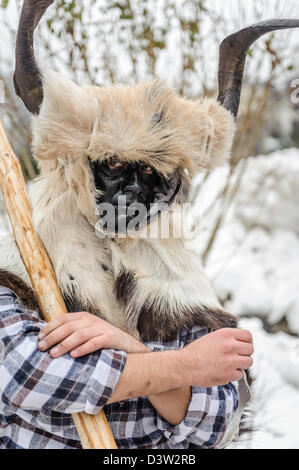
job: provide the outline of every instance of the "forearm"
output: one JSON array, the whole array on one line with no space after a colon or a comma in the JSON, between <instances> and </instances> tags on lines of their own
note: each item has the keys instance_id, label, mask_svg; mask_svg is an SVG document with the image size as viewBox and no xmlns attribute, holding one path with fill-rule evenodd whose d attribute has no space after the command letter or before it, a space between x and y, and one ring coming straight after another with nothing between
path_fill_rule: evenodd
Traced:
<instances>
[{"instance_id":1,"label":"forearm","mask_svg":"<svg viewBox=\"0 0 299 470\"><path fill-rule=\"evenodd\" d=\"M108 403L116 402L140 396L152 396L187 386L184 382L184 378L182 373L183 369L183 364L181 358L180 351L164 351L162 352L153 352L128 354L126 364L120 378ZM159 400L159 397L154 397L154 401Z\"/></svg>"},{"instance_id":2,"label":"forearm","mask_svg":"<svg viewBox=\"0 0 299 470\"><path fill-rule=\"evenodd\" d=\"M180 423L184 418L186 414L190 401L191 393L191 387L184 387L179 389L171 390L167 391L148 395L148 399L161 416L167 421L171 424L176 425ZM132 352L139 353L150 353L151 351L147 346L137 340L136 343L132 345Z\"/></svg>"}]
</instances>

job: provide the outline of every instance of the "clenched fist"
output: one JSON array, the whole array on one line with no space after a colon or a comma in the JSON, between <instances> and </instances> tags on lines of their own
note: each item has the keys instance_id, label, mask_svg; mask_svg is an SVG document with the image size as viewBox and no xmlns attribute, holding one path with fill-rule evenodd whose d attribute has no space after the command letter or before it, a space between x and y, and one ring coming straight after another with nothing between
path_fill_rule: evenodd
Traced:
<instances>
[{"instance_id":1,"label":"clenched fist","mask_svg":"<svg viewBox=\"0 0 299 470\"><path fill-rule=\"evenodd\" d=\"M208 334L194 341L181 350L181 356L185 369L185 381L190 385L204 387L210 387L220 385L224 385L230 382L240 380L243 375L242 369L248 369L253 363L251 356L254 352L252 336L250 332L244 329L228 328L224 328Z\"/></svg>"}]
</instances>

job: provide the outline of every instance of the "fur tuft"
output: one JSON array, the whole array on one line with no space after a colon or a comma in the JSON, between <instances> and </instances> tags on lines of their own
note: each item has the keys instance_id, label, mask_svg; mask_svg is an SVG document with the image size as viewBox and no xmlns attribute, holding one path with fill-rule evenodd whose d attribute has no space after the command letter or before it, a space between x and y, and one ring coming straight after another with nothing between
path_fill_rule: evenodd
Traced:
<instances>
[{"instance_id":1,"label":"fur tuft","mask_svg":"<svg viewBox=\"0 0 299 470\"><path fill-rule=\"evenodd\" d=\"M0 269L0 285L9 289L15 293L19 300L25 308L36 311L36 312L40 313L39 305L35 294L31 287L28 286L21 278L10 272Z\"/></svg>"}]
</instances>

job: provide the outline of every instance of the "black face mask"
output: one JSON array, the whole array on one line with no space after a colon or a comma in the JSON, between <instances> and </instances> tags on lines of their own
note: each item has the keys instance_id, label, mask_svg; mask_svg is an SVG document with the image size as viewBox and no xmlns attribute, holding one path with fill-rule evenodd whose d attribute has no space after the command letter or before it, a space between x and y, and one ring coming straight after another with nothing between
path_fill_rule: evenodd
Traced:
<instances>
[{"instance_id":1,"label":"black face mask","mask_svg":"<svg viewBox=\"0 0 299 470\"><path fill-rule=\"evenodd\" d=\"M173 202L180 188L180 178L177 172L173 173L168 179L158 174L156 170L145 164L139 162L129 163L120 162L119 160L113 158L104 162L90 161L90 166L93 174L96 189L101 191L102 195L97 198L98 213L103 231L109 232L122 233L131 230L136 231L148 224L163 210L166 210Z\"/></svg>"}]
</instances>

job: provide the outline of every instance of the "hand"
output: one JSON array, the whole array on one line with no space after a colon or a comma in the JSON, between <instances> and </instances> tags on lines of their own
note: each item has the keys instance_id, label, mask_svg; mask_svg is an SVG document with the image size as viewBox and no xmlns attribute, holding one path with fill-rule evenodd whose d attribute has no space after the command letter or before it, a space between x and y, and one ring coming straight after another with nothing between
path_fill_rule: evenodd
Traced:
<instances>
[{"instance_id":1,"label":"hand","mask_svg":"<svg viewBox=\"0 0 299 470\"><path fill-rule=\"evenodd\" d=\"M122 350L128 353L148 352L148 348L141 343L129 334L107 322L87 312L62 314L53 320L43 329L39 335L39 339L38 348L43 351L53 348L50 351L51 356L56 358L68 352L73 357L79 357L93 352L97 350L106 348Z\"/></svg>"},{"instance_id":2,"label":"hand","mask_svg":"<svg viewBox=\"0 0 299 470\"><path fill-rule=\"evenodd\" d=\"M247 369L253 364L253 360L250 356L254 353L252 336L250 332L244 329L230 328L224 328L208 334L199 339L194 341L181 350L181 356L185 372L186 382L190 385L205 387L224 385L230 382L239 380L243 377L243 373L241 369Z\"/></svg>"}]
</instances>

